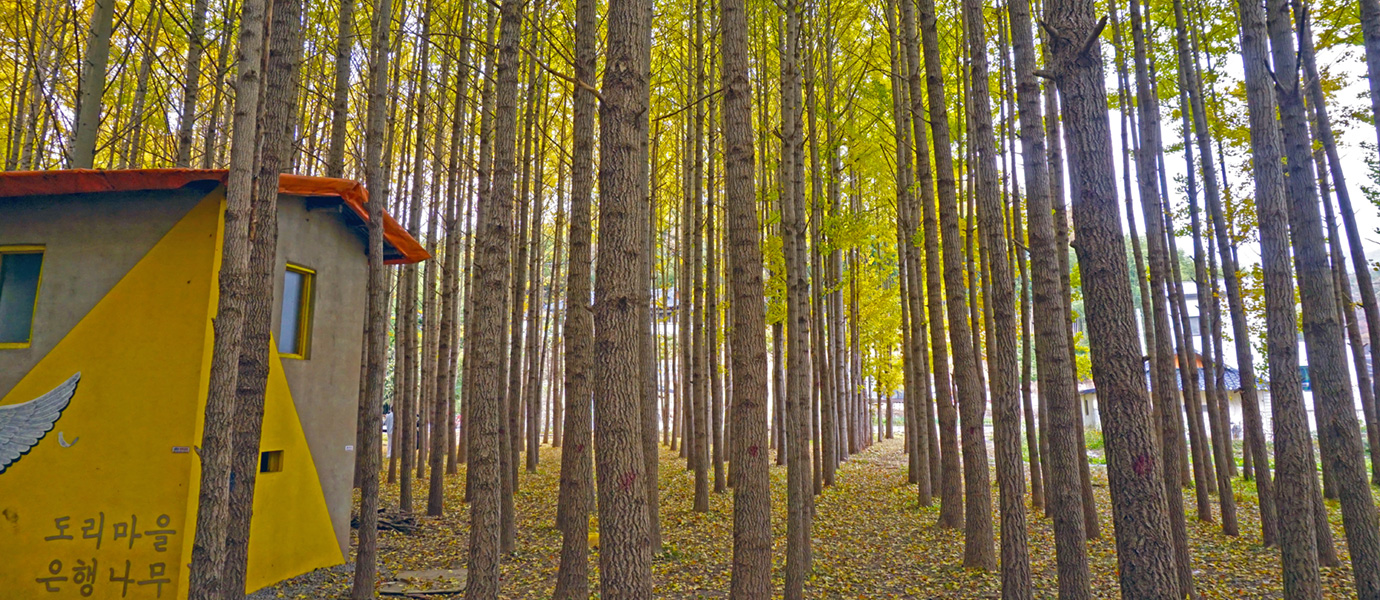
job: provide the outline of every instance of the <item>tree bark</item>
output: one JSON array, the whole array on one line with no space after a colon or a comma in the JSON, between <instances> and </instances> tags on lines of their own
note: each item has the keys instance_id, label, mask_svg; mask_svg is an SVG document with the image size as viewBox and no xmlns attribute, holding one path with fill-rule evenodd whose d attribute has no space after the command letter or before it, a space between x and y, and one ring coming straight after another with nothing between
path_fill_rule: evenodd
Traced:
<instances>
[{"instance_id":1,"label":"tree bark","mask_svg":"<svg viewBox=\"0 0 1380 600\"><path fill-rule=\"evenodd\" d=\"M647 197L647 155L652 3L647 0L613 0L608 7L607 61L604 73L600 111L602 160L599 171L601 197L599 209L600 242L595 285L594 318L595 346L594 380L601 383L595 390L594 434L597 451L598 505L601 540L600 567L601 598L640 599L652 596L651 552L645 489L641 478L646 476L642 443L640 364L636 357L640 347L636 315L644 294L638 291L644 257L642 209Z\"/></svg>"},{"instance_id":2,"label":"tree bark","mask_svg":"<svg viewBox=\"0 0 1380 600\"><path fill-rule=\"evenodd\" d=\"M1026 488L1021 447L1021 406L1016 359L1018 328L1015 301L1015 289L997 172L996 144L991 117L991 99L983 8L980 0L965 0L963 4L972 76L972 113L975 125L973 143L977 156L975 193L979 220L982 224L982 244L988 257L986 308L993 324L988 330L988 350L986 354L991 391L1001 524L1001 570L1003 599L1030 598L1032 593L1026 526L1025 497ZM965 545L965 565L993 567L989 559L984 563L975 553L971 562ZM974 421L965 420L965 434L972 426L977 428L977 437L983 437L980 418ZM985 469L985 448L982 454L973 453L977 464ZM981 506L970 504L970 525L975 519L974 509L981 510ZM990 544L981 547L990 553Z\"/></svg>"},{"instance_id":3,"label":"tree bark","mask_svg":"<svg viewBox=\"0 0 1380 600\"><path fill-rule=\"evenodd\" d=\"M764 336L765 312L761 234L757 215L753 149L752 104L749 85L747 4L743 0L720 0L724 139L725 204L731 260L730 283L732 298L732 337L730 357L734 391L731 424L734 509L733 565L730 598L747 600L770 598L773 590L771 579L772 546L767 417L767 360Z\"/></svg>"},{"instance_id":4,"label":"tree bark","mask_svg":"<svg viewBox=\"0 0 1380 600\"><path fill-rule=\"evenodd\" d=\"M1358 599L1380 600L1380 518L1367 477L1359 423L1356 416L1347 363L1343 326L1337 314L1336 294L1322 229L1311 156L1312 148L1305 109L1289 1L1269 0L1267 15L1287 165L1288 224L1302 307L1302 326L1313 385L1319 444L1323 460L1336 483ZM1302 35L1310 36L1307 15L1298 16Z\"/></svg>"},{"instance_id":5,"label":"tree bark","mask_svg":"<svg viewBox=\"0 0 1380 600\"><path fill-rule=\"evenodd\" d=\"M800 14L802 10L798 0L787 0L784 10L785 26L780 61L781 93L781 218L786 286L786 415L788 459L787 464L787 561L785 579L785 599L793 600L803 599L805 581L811 570L811 537L813 510L813 493L810 433L810 414L811 382L809 292L805 242L806 232L803 187L801 81L798 63L801 53Z\"/></svg>"},{"instance_id":6,"label":"tree bark","mask_svg":"<svg viewBox=\"0 0 1380 600\"><path fill-rule=\"evenodd\" d=\"M1301 5L1295 5L1295 17L1299 22L1300 58L1306 75L1308 100L1313 112L1314 131L1325 153L1347 237L1352 261L1366 323L1380 323L1380 316L1370 267L1360 235L1332 129L1317 67L1311 29L1305 25L1312 20L1303 13ZM1372 483L1380 486L1380 417L1377 413L1376 398L1380 391L1380 379L1374 379L1362 359L1357 369L1362 403L1371 455ZM1380 108L1380 66L1380 7L1375 6L1375 0L1360 0L1363 32L1367 49L1367 60L1370 67L1373 105ZM1367 331L1373 362L1380 351L1380 327L1367 326ZM1350 281L1344 278L1345 292L1349 297ZM1349 329L1355 318L1353 313L1348 320ZM1352 346L1356 349L1359 340L1352 340ZM1328 238L1337 237L1335 233Z\"/></svg>"},{"instance_id":7,"label":"tree bark","mask_svg":"<svg viewBox=\"0 0 1380 600\"><path fill-rule=\"evenodd\" d=\"M196 600L216 598L222 589L222 573L225 559L232 459L233 429L239 358L249 280L248 268L251 249L249 231L254 189L253 179L257 173L256 148L264 34L265 0L245 0L242 8L237 61L238 74L233 133L231 169L227 180L218 306L214 325L214 342L200 453L201 463L196 533L193 544L189 581L189 597Z\"/></svg>"},{"instance_id":8,"label":"tree bark","mask_svg":"<svg viewBox=\"0 0 1380 600\"><path fill-rule=\"evenodd\" d=\"M562 550L554 598L561 600L583 600L589 597L588 562L588 530L589 514L593 508L591 431L593 343L592 313L589 306L591 257L591 201L593 185L593 138L596 107L594 93L583 85L573 85L573 101L570 229L566 300L567 310L564 327L565 353L565 402L557 524L562 533ZM575 75L579 82L592 82L597 69L598 7L596 0L581 0L576 4Z\"/></svg>"},{"instance_id":9,"label":"tree bark","mask_svg":"<svg viewBox=\"0 0 1380 600\"><path fill-rule=\"evenodd\" d=\"M191 165L191 150L196 113L197 98L201 82L201 63L204 52L207 5L207 0L195 0L192 7L188 32L188 51L184 72L180 113L178 129L178 140L174 165L178 167L187 167ZM342 0L352 4L354 0ZM216 118L214 112L210 116Z\"/></svg>"},{"instance_id":10,"label":"tree bark","mask_svg":"<svg viewBox=\"0 0 1380 600\"><path fill-rule=\"evenodd\" d=\"M1083 277L1094 381L1098 387L1107 452L1109 485L1113 502L1120 584L1123 596L1138 598L1181 598L1162 477L1151 427L1150 409L1137 339L1130 282L1126 269L1124 240L1119 218L1102 59L1097 38L1104 23L1096 22L1093 4L1090 0L1052 0L1047 7L1053 76L1062 100L1062 121L1066 124L1071 174L1074 179L1073 218L1078 241L1076 248Z\"/></svg>"},{"instance_id":11,"label":"tree bark","mask_svg":"<svg viewBox=\"0 0 1380 600\"><path fill-rule=\"evenodd\" d=\"M87 32L85 51L82 56L80 85L75 105L75 121L71 146L68 157L71 168L80 169L93 168L107 76L107 68L115 4L114 0L95 0ZM253 27L255 22L249 21L241 27Z\"/></svg>"},{"instance_id":12,"label":"tree bark","mask_svg":"<svg viewBox=\"0 0 1380 600\"><path fill-rule=\"evenodd\" d=\"M273 293L277 272L278 225L277 220L278 176L289 168L295 140L298 74L302 55L301 18L301 0L275 0L271 8L260 122L262 144L255 189L247 290L236 388L234 427L234 450L231 461L231 485L226 543L227 555L222 577L222 591L227 596L238 597L246 587L250 534L256 479L259 468L265 397L272 356Z\"/></svg>"},{"instance_id":13,"label":"tree bark","mask_svg":"<svg viewBox=\"0 0 1380 600\"><path fill-rule=\"evenodd\" d=\"M1279 528L1285 595L1289 598L1319 598L1321 594L1316 541L1310 503L1316 484L1316 471L1298 367L1297 330L1293 285L1289 262L1287 202L1283 166L1283 143L1276 115L1276 100L1272 92L1265 13L1260 5L1249 1L1239 1L1241 52L1245 75L1250 119L1253 166L1265 288L1269 376L1273 414L1275 462L1277 468ZM1267 462L1265 453L1253 453L1257 468Z\"/></svg>"},{"instance_id":14,"label":"tree bark","mask_svg":"<svg viewBox=\"0 0 1380 600\"><path fill-rule=\"evenodd\" d=\"M467 479L472 479L469 574L465 597L477 600L498 597L500 587L498 565L500 550L502 471L502 438L508 434L503 426L505 397L504 315L511 271L509 248L513 236L512 225L514 178L519 42L523 9L520 0L504 0L501 9L496 71L491 190L481 189L478 231L476 241L473 318L469 336L473 345L468 360L473 363L473 385L469 440L469 467Z\"/></svg>"},{"instance_id":15,"label":"tree bark","mask_svg":"<svg viewBox=\"0 0 1380 600\"><path fill-rule=\"evenodd\" d=\"M1180 592L1192 594L1192 583L1186 527L1184 519L1181 467L1185 459L1181 453L1184 446L1183 411L1176 394L1174 350L1166 297L1169 263L1156 160L1161 151L1158 103L1152 91L1140 2L1132 0L1130 4L1131 27L1134 44L1135 81L1140 134L1140 145L1136 163L1139 198L1142 205L1150 264L1150 289L1154 331L1154 345L1151 353L1156 357L1151 387L1160 421L1160 447L1169 521L1174 544Z\"/></svg>"},{"instance_id":16,"label":"tree bark","mask_svg":"<svg viewBox=\"0 0 1380 600\"><path fill-rule=\"evenodd\" d=\"M958 449L956 399L946 401L949 379L939 380L949 370L940 366L941 349L948 346L939 294L938 272L941 264L947 292L945 299L949 310L949 320L955 324L950 337L967 339L960 247L961 243L958 232L956 191L944 78L938 38L937 16L933 0L919 0L918 4L929 109L929 121L933 140L938 208L938 219L929 202L924 203L926 238L926 264L936 272L927 272L927 284L930 294L929 308L931 345L934 354L942 471L940 527L956 528L964 524L963 485ZM954 341L954 381L965 381L958 398L963 398L970 392L972 371L971 356L960 353L959 346L969 347ZM957 329L960 322L964 324L963 330ZM942 261L939 251L942 238Z\"/></svg>"},{"instance_id":17,"label":"tree bark","mask_svg":"<svg viewBox=\"0 0 1380 600\"><path fill-rule=\"evenodd\" d=\"M1023 162L1026 185L1027 213L1035 319L1035 349L1039 375L1039 392L1048 417L1048 452L1044 457L1048 463L1047 500L1054 527L1059 596L1063 600L1078 600L1090 597L1089 572L1078 466L1080 449L1074 432L1082 427L1081 409L1078 405L1074 365L1069 363L1068 340L1059 272L1059 254L1066 251L1055 243L1049 192L1049 172L1045 165L1046 149L1038 84L1035 77L1035 55L1030 4L1027 0L1018 0L1009 4ZM1038 448L1031 447L1031 456L1038 456Z\"/></svg>"}]
</instances>

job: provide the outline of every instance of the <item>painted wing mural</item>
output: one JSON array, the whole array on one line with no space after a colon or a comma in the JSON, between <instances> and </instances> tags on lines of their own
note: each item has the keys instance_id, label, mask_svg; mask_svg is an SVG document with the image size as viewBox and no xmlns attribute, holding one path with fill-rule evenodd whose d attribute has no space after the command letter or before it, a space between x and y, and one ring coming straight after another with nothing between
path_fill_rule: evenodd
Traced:
<instances>
[{"instance_id":1,"label":"painted wing mural","mask_svg":"<svg viewBox=\"0 0 1380 600\"><path fill-rule=\"evenodd\" d=\"M54 389L31 401L10 405L0 406L0 475L25 455L51 430L68 405L76 390L81 376L78 372Z\"/></svg>"}]
</instances>

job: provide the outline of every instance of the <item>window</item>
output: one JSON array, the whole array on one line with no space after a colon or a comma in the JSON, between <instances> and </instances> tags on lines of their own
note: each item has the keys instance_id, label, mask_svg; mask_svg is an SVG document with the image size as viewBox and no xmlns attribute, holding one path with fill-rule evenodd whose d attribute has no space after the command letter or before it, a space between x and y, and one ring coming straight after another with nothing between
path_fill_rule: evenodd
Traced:
<instances>
[{"instance_id":1,"label":"window","mask_svg":"<svg viewBox=\"0 0 1380 600\"><path fill-rule=\"evenodd\" d=\"M309 359L313 312L315 271L304 267L289 264L286 269L284 281L280 328L278 339L280 355L287 358Z\"/></svg>"},{"instance_id":2,"label":"window","mask_svg":"<svg viewBox=\"0 0 1380 600\"><path fill-rule=\"evenodd\" d=\"M1201 336L1201 321L1199 316L1191 316L1189 318L1190 336Z\"/></svg>"},{"instance_id":3,"label":"window","mask_svg":"<svg viewBox=\"0 0 1380 600\"><path fill-rule=\"evenodd\" d=\"M260 473L270 473L281 472L283 469L283 450L274 450L261 453Z\"/></svg>"},{"instance_id":4,"label":"window","mask_svg":"<svg viewBox=\"0 0 1380 600\"><path fill-rule=\"evenodd\" d=\"M26 348L30 344L43 258L43 246L0 246L0 348Z\"/></svg>"}]
</instances>

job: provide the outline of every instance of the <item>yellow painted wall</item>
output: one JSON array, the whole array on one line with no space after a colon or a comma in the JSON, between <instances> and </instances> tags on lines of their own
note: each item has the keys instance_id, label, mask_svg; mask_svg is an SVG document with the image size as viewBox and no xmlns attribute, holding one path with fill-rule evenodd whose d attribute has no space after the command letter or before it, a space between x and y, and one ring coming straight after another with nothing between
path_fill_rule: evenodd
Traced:
<instances>
[{"instance_id":1,"label":"yellow painted wall","mask_svg":"<svg viewBox=\"0 0 1380 600\"><path fill-rule=\"evenodd\" d=\"M274 344L265 401L264 423L260 445L261 451L280 450L284 451L283 470L277 473L259 474L256 479L254 517L251 523L247 591L252 591L317 568L342 564L343 557L337 543L315 466ZM193 439L201 440L213 338L210 316L215 314L219 289L214 285L208 290L202 367ZM191 541L195 531L200 475L199 464L193 464L189 474L186 505L188 541L182 549L182 564L190 564L192 546ZM224 219L217 220L212 272L219 272ZM189 572L182 568L178 589L187 587Z\"/></svg>"},{"instance_id":2,"label":"yellow painted wall","mask_svg":"<svg viewBox=\"0 0 1380 600\"><path fill-rule=\"evenodd\" d=\"M77 391L52 432L0 476L0 598L184 598L195 516L199 471L194 453L180 451L199 445L209 365L222 222L223 190L216 190L188 213L34 369L0 400L0 405L26 402L52 389L76 372L83 374ZM252 590L313 569L343 562L317 475L276 350L270 368L262 450L284 450L283 472L261 474L256 488L248 587ZM115 539L117 529L128 532L130 522L141 537ZM94 526L103 522L99 548ZM54 520L66 517L63 531ZM40 583L49 576L67 579ZM65 534L73 539L44 539ZM82 537L90 519L89 538Z\"/></svg>"},{"instance_id":3,"label":"yellow painted wall","mask_svg":"<svg viewBox=\"0 0 1380 600\"><path fill-rule=\"evenodd\" d=\"M210 196L189 213L0 401L0 405L26 402L46 392L78 371L83 375L72 400L53 430L0 478L0 598L80 598L87 584L92 598L158 598L161 578L161 598L176 598L186 532L188 483L195 454L174 452L174 448L194 446L193 429L201 383L202 361L220 197ZM49 594L37 579L51 576L68 578L51 584L62 592ZM85 581L75 568L94 565L94 581ZM171 529L164 544L147 532ZM114 539L117 532L130 530L142 537ZM61 533L54 520L65 517L68 528ZM54 535L71 535L72 539L44 540ZM71 447L59 444L59 432Z\"/></svg>"}]
</instances>

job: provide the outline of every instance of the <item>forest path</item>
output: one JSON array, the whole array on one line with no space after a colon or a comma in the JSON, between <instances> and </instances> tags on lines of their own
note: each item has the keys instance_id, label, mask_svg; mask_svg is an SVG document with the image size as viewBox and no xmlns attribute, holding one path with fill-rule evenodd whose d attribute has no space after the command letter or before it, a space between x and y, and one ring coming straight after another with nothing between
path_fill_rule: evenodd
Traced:
<instances>
[{"instance_id":1,"label":"forest path","mask_svg":"<svg viewBox=\"0 0 1380 600\"><path fill-rule=\"evenodd\" d=\"M918 507L915 488L907 483L903 440L897 436L854 455L839 467L836 484L818 496L813 538L814 572L806 587L809 598L999 598L999 573L962 569L963 532L936 528L939 506ZM724 598L729 587L732 549L732 492L710 495L710 513L693 513L693 475L675 453L663 446L660 466L661 508L664 548L652 563L656 598ZM1205 598L1282 598L1277 550L1259 546L1258 514L1251 482L1238 481L1236 490L1242 538L1226 538L1215 524L1188 520L1197 586ZM559 564L560 535L554 526L560 451L543 447L537 473L521 472L516 502L518 529L517 551L503 560L503 598L550 598ZM443 517L418 516L419 530L411 535L384 530L380 536L381 583L406 570L464 568L468 549L468 506L460 503L464 487L463 477L451 477L446 482L446 510ZM1094 486L1102 519L1103 537L1088 544L1094 598L1119 598L1110 502L1103 469L1093 468ZM250 598L346 598L352 568L348 564L315 571L256 593ZM1050 520L1031 510L1028 515L1035 598L1056 597L1054 544ZM771 473L775 544L773 574L778 595L783 585L785 546L785 468L773 465ZM1353 597L1338 509L1330 510L1344 566L1322 571L1328 598ZM397 507L398 485L384 485L382 507ZM417 482L417 499L425 504L425 482ZM597 544L597 519L591 518L591 540ZM591 554L591 572L597 580L597 551ZM1186 506L1192 506L1192 489L1187 489Z\"/></svg>"}]
</instances>

